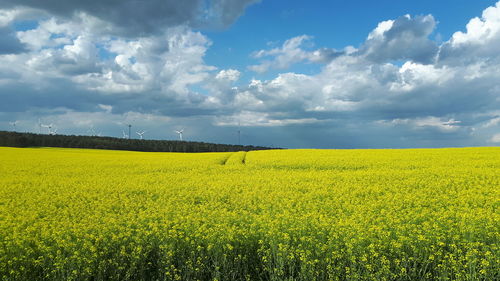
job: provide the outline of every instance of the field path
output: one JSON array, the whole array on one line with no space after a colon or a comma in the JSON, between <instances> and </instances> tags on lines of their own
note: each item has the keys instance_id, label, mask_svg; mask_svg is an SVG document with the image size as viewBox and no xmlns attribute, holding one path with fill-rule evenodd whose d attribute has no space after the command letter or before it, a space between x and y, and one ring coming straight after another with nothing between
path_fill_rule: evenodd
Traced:
<instances>
[{"instance_id":1,"label":"field path","mask_svg":"<svg viewBox=\"0 0 500 281\"><path fill-rule=\"evenodd\" d=\"M229 166L241 165L245 165L246 156L247 152L245 151L239 151L241 152L236 152L230 155L228 159L225 161L224 165Z\"/></svg>"},{"instance_id":2,"label":"field path","mask_svg":"<svg viewBox=\"0 0 500 281\"><path fill-rule=\"evenodd\" d=\"M233 153L235 152L231 153L224 159L222 161L220 164L222 165L226 165L226 164L229 159L230 158L236 153Z\"/></svg>"}]
</instances>

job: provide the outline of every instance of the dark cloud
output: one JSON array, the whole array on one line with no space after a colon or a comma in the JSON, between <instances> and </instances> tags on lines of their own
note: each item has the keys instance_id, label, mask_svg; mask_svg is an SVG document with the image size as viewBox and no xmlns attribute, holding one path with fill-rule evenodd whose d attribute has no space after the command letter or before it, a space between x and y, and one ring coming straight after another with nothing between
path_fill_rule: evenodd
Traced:
<instances>
[{"instance_id":1,"label":"dark cloud","mask_svg":"<svg viewBox=\"0 0 500 281\"><path fill-rule=\"evenodd\" d=\"M24 44L22 44L16 36L14 31L11 28L7 27L0 27L0 55L7 54L17 54L22 53L27 51L27 50Z\"/></svg>"},{"instance_id":2,"label":"dark cloud","mask_svg":"<svg viewBox=\"0 0 500 281\"><path fill-rule=\"evenodd\" d=\"M0 8L27 7L37 9L62 17L71 18L79 13L83 13L97 18L112 25L115 32L131 35L142 35L154 33L173 26L186 25L197 28L213 28L224 27L234 22L244 11L247 6L259 0L143 0L92 0L88 1L72 0L61 1L57 0L2 0L0 4Z\"/></svg>"}]
</instances>

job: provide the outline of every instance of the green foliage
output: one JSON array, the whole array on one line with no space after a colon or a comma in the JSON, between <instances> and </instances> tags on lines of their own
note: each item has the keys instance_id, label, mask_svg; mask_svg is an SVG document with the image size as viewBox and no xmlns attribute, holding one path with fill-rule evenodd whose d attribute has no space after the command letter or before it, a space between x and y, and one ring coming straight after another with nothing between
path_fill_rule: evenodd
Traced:
<instances>
[{"instance_id":1,"label":"green foliage","mask_svg":"<svg viewBox=\"0 0 500 281\"><path fill-rule=\"evenodd\" d=\"M53 147L76 148L104 149L155 152L229 152L240 151L261 150L270 149L265 147L207 143L201 142L175 141L152 140L124 139L109 137L62 135L51 135L0 131L0 146L15 147Z\"/></svg>"}]
</instances>

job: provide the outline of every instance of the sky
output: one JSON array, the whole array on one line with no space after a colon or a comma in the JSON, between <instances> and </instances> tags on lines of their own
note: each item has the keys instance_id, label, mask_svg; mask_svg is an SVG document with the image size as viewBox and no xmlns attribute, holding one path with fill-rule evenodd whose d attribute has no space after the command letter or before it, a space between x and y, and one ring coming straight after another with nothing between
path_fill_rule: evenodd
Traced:
<instances>
[{"instance_id":1,"label":"sky","mask_svg":"<svg viewBox=\"0 0 500 281\"><path fill-rule=\"evenodd\" d=\"M145 131L144 139L179 139L176 130L184 129L184 140L237 144L240 130L241 144L291 148L394 148L500 146L500 1L480 0L365 1L357 0L307 1L261 0L121 0L65 0L0 0L0 130L14 130L22 132L49 133L49 128L39 126L52 124L50 130L65 134L123 137L128 133L128 124L132 125L132 138L139 138L138 132Z\"/></svg>"}]
</instances>

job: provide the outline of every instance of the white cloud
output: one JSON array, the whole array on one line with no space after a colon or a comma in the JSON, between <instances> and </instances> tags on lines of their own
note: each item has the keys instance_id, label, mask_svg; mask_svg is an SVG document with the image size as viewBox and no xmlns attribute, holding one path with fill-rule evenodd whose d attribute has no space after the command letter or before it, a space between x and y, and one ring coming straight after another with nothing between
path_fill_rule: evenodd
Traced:
<instances>
[{"instance_id":1,"label":"white cloud","mask_svg":"<svg viewBox=\"0 0 500 281\"><path fill-rule=\"evenodd\" d=\"M380 120L375 122L382 125L395 126L406 126L415 129L435 128L443 132L451 132L455 131L459 129L461 121L458 121L452 118L450 119L443 118L439 118L434 116L430 116L426 117L410 119L402 119L384 120Z\"/></svg>"},{"instance_id":2,"label":"white cloud","mask_svg":"<svg viewBox=\"0 0 500 281\"><path fill-rule=\"evenodd\" d=\"M0 8L0 27L4 27L9 25L17 16L19 12L20 11L15 9L13 10L1 10Z\"/></svg>"},{"instance_id":3,"label":"white cloud","mask_svg":"<svg viewBox=\"0 0 500 281\"><path fill-rule=\"evenodd\" d=\"M323 48L315 50L309 51L303 48L308 48L312 47L312 37L307 35L296 36L285 41L281 47L275 48L268 50L260 50L253 53L252 57L257 59L270 58L272 59L265 59L258 64L249 66L248 69L262 74L270 69L288 69L291 65L302 62L315 63L325 63L330 61L334 58L344 53L333 49Z\"/></svg>"},{"instance_id":4,"label":"white cloud","mask_svg":"<svg viewBox=\"0 0 500 281\"><path fill-rule=\"evenodd\" d=\"M424 87L430 85L434 85L438 86L445 83L454 77L454 70L446 67L439 68L432 65L424 65L408 61L399 68L398 79L393 82L390 89L393 91L409 91L414 90L419 87Z\"/></svg>"},{"instance_id":5,"label":"white cloud","mask_svg":"<svg viewBox=\"0 0 500 281\"><path fill-rule=\"evenodd\" d=\"M500 34L500 1L493 7L489 7L483 11L481 18L476 17L470 20L466 27L466 33L459 31L454 33L450 41L452 46L456 46L466 44L472 44L483 45L489 41L497 38Z\"/></svg>"},{"instance_id":6,"label":"white cloud","mask_svg":"<svg viewBox=\"0 0 500 281\"><path fill-rule=\"evenodd\" d=\"M150 90L160 91L168 95L187 95L189 91L189 85L196 84L204 81L215 68L204 64L203 57L211 42L205 36L198 32L194 32L184 27L171 28L159 36L141 37L133 40L106 36L94 35L84 31L79 33L78 26L70 22L60 21L52 18L43 22L35 29L17 33L22 42L29 44L31 51L30 55L16 56L17 69L27 83L36 83L44 77L57 77L69 79L84 89L112 93L142 92ZM101 57L101 51L107 52L107 57ZM0 56L0 61L10 59L12 64L12 59ZM237 73L230 72L233 76Z\"/></svg>"},{"instance_id":7,"label":"white cloud","mask_svg":"<svg viewBox=\"0 0 500 281\"><path fill-rule=\"evenodd\" d=\"M459 31L453 34L452 38L443 44L440 48L438 59L440 64L453 65L468 65L480 62L488 64L492 63L497 65L500 55L497 48L500 44L500 2L497 2L495 6L490 7L484 10L481 18L476 17L470 20L466 27L466 33Z\"/></svg>"},{"instance_id":8,"label":"white cloud","mask_svg":"<svg viewBox=\"0 0 500 281\"><path fill-rule=\"evenodd\" d=\"M238 80L240 76L241 73L237 70L233 69L229 69L225 70L221 70L215 77L217 79L223 81L228 81L233 82Z\"/></svg>"},{"instance_id":9,"label":"white cloud","mask_svg":"<svg viewBox=\"0 0 500 281\"><path fill-rule=\"evenodd\" d=\"M491 137L490 142L495 143L500 143L500 133L498 134L496 134Z\"/></svg>"},{"instance_id":10,"label":"white cloud","mask_svg":"<svg viewBox=\"0 0 500 281\"><path fill-rule=\"evenodd\" d=\"M497 118L493 118L489 120L488 121L487 123L482 126L485 128L487 128L494 127L500 124L500 117L495 117Z\"/></svg>"},{"instance_id":11,"label":"white cloud","mask_svg":"<svg viewBox=\"0 0 500 281\"><path fill-rule=\"evenodd\" d=\"M299 125L317 123L321 122L320 120L313 118L297 118L299 119L288 118L282 119L274 118L271 114L267 113L251 111L242 111L240 114L231 116L218 117L214 120L215 126L232 126L253 127L275 127L291 125Z\"/></svg>"},{"instance_id":12,"label":"white cloud","mask_svg":"<svg viewBox=\"0 0 500 281\"><path fill-rule=\"evenodd\" d=\"M107 113L111 113L113 108L114 107L110 105L98 104L98 107L103 110Z\"/></svg>"},{"instance_id":13,"label":"white cloud","mask_svg":"<svg viewBox=\"0 0 500 281\"><path fill-rule=\"evenodd\" d=\"M414 122L415 126L420 127L435 127L443 131L453 131L458 129L461 122L453 119L449 119L448 121L444 121L440 118L434 117L428 117L426 118L420 118L415 120Z\"/></svg>"},{"instance_id":14,"label":"white cloud","mask_svg":"<svg viewBox=\"0 0 500 281\"><path fill-rule=\"evenodd\" d=\"M388 21L383 21L379 23L377 27L371 32L369 34L366 40L381 39L384 37L384 33L388 31L392 28L394 24L394 20L386 20Z\"/></svg>"}]
</instances>

